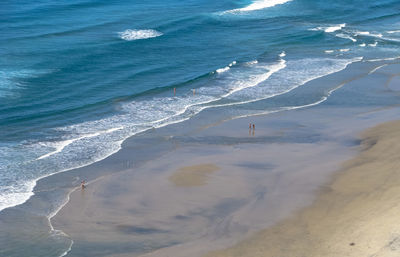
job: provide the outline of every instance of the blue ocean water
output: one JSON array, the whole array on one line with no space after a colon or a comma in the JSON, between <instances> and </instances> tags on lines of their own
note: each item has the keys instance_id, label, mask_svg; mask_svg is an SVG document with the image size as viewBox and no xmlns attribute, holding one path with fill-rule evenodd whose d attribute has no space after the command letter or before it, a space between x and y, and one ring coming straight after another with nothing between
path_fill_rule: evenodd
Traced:
<instances>
[{"instance_id":1,"label":"blue ocean water","mask_svg":"<svg viewBox=\"0 0 400 257\"><path fill-rule=\"evenodd\" d=\"M400 2L395 0L360 1L284 0L224 0L220 1L200 0L101 1L97 0L25 1L3 0L0 6L0 210L23 203L29 198L38 179L59 172L86 165L102 159L119 150L125 139L138 133L189 119L206 108L234 108L243 104L284 94L314 79L343 70L353 62L398 58L400 42ZM251 110L242 111L234 115L253 115ZM310 99L309 104L319 103Z\"/></svg>"}]
</instances>

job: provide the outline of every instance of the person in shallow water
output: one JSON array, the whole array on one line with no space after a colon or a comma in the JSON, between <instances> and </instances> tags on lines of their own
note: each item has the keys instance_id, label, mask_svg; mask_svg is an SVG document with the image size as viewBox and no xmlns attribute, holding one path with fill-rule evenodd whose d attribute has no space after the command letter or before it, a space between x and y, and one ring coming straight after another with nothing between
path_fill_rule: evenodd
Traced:
<instances>
[{"instance_id":1,"label":"person in shallow water","mask_svg":"<svg viewBox=\"0 0 400 257\"><path fill-rule=\"evenodd\" d=\"M85 182L85 181L84 179L81 183L81 189L84 189L86 187Z\"/></svg>"}]
</instances>

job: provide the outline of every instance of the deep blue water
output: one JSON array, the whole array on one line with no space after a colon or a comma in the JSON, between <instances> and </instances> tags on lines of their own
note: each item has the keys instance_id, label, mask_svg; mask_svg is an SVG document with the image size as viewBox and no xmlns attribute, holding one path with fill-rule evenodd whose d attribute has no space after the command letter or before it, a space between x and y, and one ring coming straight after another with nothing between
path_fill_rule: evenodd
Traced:
<instances>
[{"instance_id":1,"label":"deep blue water","mask_svg":"<svg viewBox=\"0 0 400 257\"><path fill-rule=\"evenodd\" d=\"M124 139L148 129L186 120L207 108L223 106L233 110L229 115L252 115L252 110L234 111L239 105L284 94L310 80L343 70L350 63L375 59L393 58L399 56L400 36L400 2L395 0L357 1L294 0L290 1L276 0L253 1L241 0L212 1L208 0L87 1L83 0L37 1L3 0L0 4L0 209L23 203L28 199L37 179L57 172L89 164L104 158L117 151ZM279 102L280 106L292 107L289 102ZM310 99L308 105L316 102Z\"/></svg>"}]
</instances>

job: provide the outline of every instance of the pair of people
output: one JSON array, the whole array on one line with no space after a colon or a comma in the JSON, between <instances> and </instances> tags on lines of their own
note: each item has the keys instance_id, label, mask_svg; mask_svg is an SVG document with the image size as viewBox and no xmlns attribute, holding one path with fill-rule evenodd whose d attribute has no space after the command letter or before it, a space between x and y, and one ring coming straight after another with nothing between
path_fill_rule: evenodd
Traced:
<instances>
[{"instance_id":1,"label":"pair of people","mask_svg":"<svg viewBox=\"0 0 400 257\"><path fill-rule=\"evenodd\" d=\"M255 134L255 124L250 123L249 126L249 135L250 135L254 136Z\"/></svg>"}]
</instances>

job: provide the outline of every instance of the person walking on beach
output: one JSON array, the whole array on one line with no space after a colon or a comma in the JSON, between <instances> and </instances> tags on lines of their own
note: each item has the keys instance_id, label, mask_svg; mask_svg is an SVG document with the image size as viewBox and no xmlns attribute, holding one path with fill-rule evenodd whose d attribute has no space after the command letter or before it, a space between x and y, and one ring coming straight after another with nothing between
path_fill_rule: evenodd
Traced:
<instances>
[{"instance_id":1,"label":"person walking on beach","mask_svg":"<svg viewBox=\"0 0 400 257\"><path fill-rule=\"evenodd\" d=\"M255 124L250 123L249 126L249 135L251 135L251 133L254 137L255 131Z\"/></svg>"},{"instance_id":2,"label":"person walking on beach","mask_svg":"<svg viewBox=\"0 0 400 257\"><path fill-rule=\"evenodd\" d=\"M84 179L81 183L81 187L82 191L86 186L85 185L85 181Z\"/></svg>"}]
</instances>

